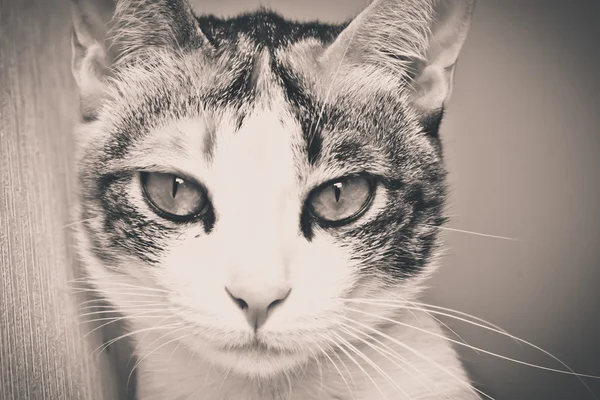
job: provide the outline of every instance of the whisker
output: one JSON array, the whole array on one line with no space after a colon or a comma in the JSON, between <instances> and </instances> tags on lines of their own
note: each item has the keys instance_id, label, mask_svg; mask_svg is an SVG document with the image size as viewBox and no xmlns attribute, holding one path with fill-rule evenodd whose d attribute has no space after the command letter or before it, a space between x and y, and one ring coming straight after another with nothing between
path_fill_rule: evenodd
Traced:
<instances>
[{"instance_id":1,"label":"whisker","mask_svg":"<svg viewBox=\"0 0 600 400\"><path fill-rule=\"evenodd\" d=\"M124 309L122 307L109 304L106 305L90 305L78 308L77 311L93 310L93 309L110 311L111 309L116 311ZM128 306L138 306L143 307L164 305L164 303L158 303L150 301L144 300L146 301L128 301ZM84 303L79 304L83 305Z\"/></svg>"},{"instance_id":2,"label":"whisker","mask_svg":"<svg viewBox=\"0 0 600 400\"><path fill-rule=\"evenodd\" d=\"M332 352L340 362L349 376L353 387L356 388L356 382L355 382L353 374L350 371L348 367L344 362L341 357L335 349L331 349L333 350ZM329 346L330 348L332 347L330 346Z\"/></svg>"},{"instance_id":3,"label":"whisker","mask_svg":"<svg viewBox=\"0 0 600 400\"><path fill-rule=\"evenodd\" d=\"M85 275L74 278L66 281L70 284L73 283L83 283L92 284L97 281L104 280L120 276L116 273L107 273L103 275ZM145 287L147 286L142 286L127 282L111 282L111 284L127 285L131 286L140 287Z\"/></svg>"},{"instance_id":4,"label":"whisker","mask_svg":"<svg viewBox=\"0 0 600 400\"><path fill-rule=\"evenodd\" d=\"M425 309L419 309L424 312L441 325L449 331L462 342L466 344L469 344L466 340L447 324L442 321L438 318L431 314L437 314L434 312L432 312ZM473 350L478 354L480 354L478 350Z\"/></svg>"},{"instance_id":5,"label":"whisker","mask_svg":"<svg viewBox=\"0 0 600 400\"><path fill-rule=\"evenodd\" d=\"M291 400L292 393L293 389L292 386L292 382L288 372L286 371L284 371L284 375L287 381L289 389L288 394L288 400Z\"/></svg>"},{"instance_id":6,"label":"whisker","mask_svg":"<svg viewBox=\"0 0 600 400\"><path fill-rule=\"evenodd\" d=\"M311 352L317 363L319 370L320 387L319 390L318 394L322 393L323 387L323 368L319 359L318 355L316 355L311 351ZM317 347L323 354L327 355L326 351L320 346L316 340L312 339L310 339L312 343L314 343ZM306 370L308 363L305 366L305 370Z\"/></svg>"},{"instance_id":7,"label":"whisker","mask_svg":"<svg viewBox=\"0 0 600 400\"><path fill-rule=\"evenodd\" d=\"M483 324L493 328L503 333L509 334L508 332L502 328L495 324L489 321L479 317L463 312L449 308L440 306L433 305L426 303L411 301L409 303L415 306L420 306L453 313L459 315L470 318L475 321L477 321Z\"/></svg>"},{"instance_id":8,"label":"whisker","mask_svg":"<svg viewBox=\"0 0 600 400\"><path fill-rule=\"evenodd\" d=\"M553 354L534 344L509 333L504 330L498 329L491 324L491 327L461 318L447 313L436 311L429 311L432 313L448 317L460 321L465 322L477 327L502 335L515 341L519 344L524 344L550 357L562 365L578 378L578 379L597 400L597 397L591 390L587 384L583 381L582 377L600 379L600 377L576 373L573 369ZM474 349L478 354L480 349L474 348ZM466 345L469 346L465 341L462 342ZM566 373L566 370L561 372Z\"/></svg>"},{"instance_id":9,"label":"whisker","mask_svg":"<svg viewBox=\"0 0 600 400\"><path fill-rule=\"evenodd\" d=\"M371 382L379 392L384 398L384 399L388 400L387 396L385 394L379 386L375 381L359 363L341 346L341 344L331 338L332 337L327 336L326 339L330 340L334 343L335 347L339 349L354 363Z\"/></svg>"},{"instance_id":10,"label":"whisker","mask_svg":"<svg viewBox=\"0 0 600 400\"><path fill-rule=\"evenodd\" d=\"M355 334L351 332L348 328L351 328L351 327L345 324L347 328L344 327L340 328L347 334L351 336L360 341L370 348L374 350L383 356L389 361L420 383L439 399L440 398L429 386L425 385L423 381L419 378L407 370L406 368L395 361L388 355L386 351ZM397 356L403 363L408 364L403 358L393 352L393 354ZM361 334L364 333L354 328L353 330L357 331ZM367 335L367 337L372 338L371 336ZM409 399L409 396L405 393Z\"/></svg>"},{"instance_id":11,"label":"whisker","mask_svg":"<svg viewBox=\"0 0 600 400\"><path fill-rule=\"evenodd\" d=\"M465 317L470 318L481 323L489 326L503 333L509 334L505 330L489 321L472 315L467 313L456 310L449 308L423 303L413 301L385 299L381 300L375 299L353 299L347 298L343 300L346 301L361 303L368 303L383 304L398 305L402 306L408 303L416 306L420 306L454 313Z\"/></svg>"},{"instance_id":12,"label":"whisker","mask_svg":"<svg viewBox=\"0 0 600 400\"><path fill-rule=\"evenodd\" d=\"M130 288L142 291L146 291L164 293L170 293L170 291L164 289L147 287L146 286L142 286L119 282L112 282L110 289L117 288ZM72 287L73 290L80 290L97 291L103 293L107 288L100 289L95 287L91 282L88 286L82 287ZM81 282L70 282L73 283L83 283Z\"/></svg>"},{"instance_id":13,"label":"whisker","mask_svg":"<svg viewBox=\"0 0 600 400\"><path fill-rule=\"evenodd\" d=\"M137 319L135 320L144 319L148 319L161 318L162 316L151 315L149 316L138 316L134 315L132 316L127 316L120 318L115 317L97 318L89 320L85 320L81 322L84 323L91 323L105 321L112 321L104 325L109 325L110 323L117 322L123 319L124 320L131 319L129 320ZM88 332L88 334L90 333L92 332Z\"/></svg>"},{"instance_id":14,"label":"whisker","mask_svg":"<svg viewBox=\"0 0 600 400\"><path fill-rule=\"evenodd\" d=\"M133 336L139 333L150 331L154 330L167 329L173 328L182 325L178 323L175 324L157 327L145 328L129 332L111 340L105 343L94 350L91 354L93 356L96 351L100 350L96 357L99 357L104 350L109 347L116 342L125 338Z\"/></svg>"},{"instance_id":15,"label":"whisker","mask_svg":"<svg viewBox=\"0 0 600 400\"><path fill-rule=\"evenodd\" d=\"M542 366L515 359L472 346L438 334L421 328L385 317L369 313L359 310L349 309L349 310L381 319L425 333L451 342L468 348L477 349L483 353L502 359L526 366L548 371L567 375L576 376L595 398L597 398L586 383L580 378L600 379L600 376L596 376L576 373L562 361L555 356L536 346L523 340L523 342L539 350L548 355L557 361L570 371L566 371ZM484 327L487 329L492 329L490 328Z\"/></svg>"},{"instance_id":16,"label":"whisker","mask_svg":"<svg viewBox=\"0 0 600 400\"><path fill-rule=\"evenodd\" d=\"M406 310L415 317L416 320L420 322L412 310L416 310L421 311L425 313L449 331L461 341L466 344L468 344L460 335L447 324L440 320L440 319L433 315L434 313L428 311L428 310L421 308L414 308L402 306L402 308ZM476 350L474 351L478 354L480 353Z\"/></svg>"},{"instance_id":17,"label":"whisker","mask_svg":"<svg viewBox=\"0 0 600 400\"><path fill-rule=\"evenodd\" d=\"M93 329L84 335L81 339L82 340L83 340L88 336L94 332L112 323L128 319L140 318L140 316L155 312L154 310L148 310L150 311L145 311L131 315L123 316L116 318L108 318L110 321L99 326ZM83 322L101 321L100 320L102 319L96 319L98 320L84 321ZM154 318L156 316L150 316L150 318Z\"/></svg>"},{"instance_id":18,"label":"whisker","mask_svg":"<svg viewBox=\"0 0 600 400\"><path fill-rule=\"evenodd\" d=\"M82 306L87 305L88 308L99 307L117 307L105 298L99 298L97 299L93 299L81 302L77 305ZM130 304L144 304L149 303L152 301L147 299L142 299L144 300L128 300L127 303ZM94 303L101 303L98 305L94 305Z\"/></svg>"},{"instance_id":19,"label":"whisker","mask_svg":"<svg viewBox=\"0 0 600 400\"><path fill-rule=\"evenodd\" d=\"M98 219L102 216L97 216L73 222L72 222L62 226L61 229L64 229L72 227L76 225L80 224L97 219Z\"/></svg>"},{"instance_id":20,"label":"whisker","mask_svg":"<svg viewBox=\"0 0 600 400\"><path fill-rule=\"evenodd\" d=\"M416 310L424 312L437 322L444 327L460 340L464 343L468 344L460 335L447 324L442 321L427 310L422 308L418 308L406 307L401 304L399 304L402 308L406 310L419 322L420 322L418 318L412 310ZM376 304L380 305L386 303L364 302L370 304ZM478 354L480 353L477 350L474 351ZM406 303L413 304L410 302L404 302Z\"/></svg>"},{"instance_id":21,"label":"whisker","mask_svg":"<svg viewBox=\"0 0 600 400\"><path fill-rule=\"evenodd\" d=\"M90 292L95 293L99 293L104 296L109 295L120 295L124 296L125 295L135 297L150 297L157 298L160 296L157 294L138 293L127 291L116 291L96 289L88 289L78 288L77 291L71 292L71 294L76 294Z\"/></svg>"},{"instance_id":22,"label":"whisker","mask_svg":"<svg viewBox=\"0 0 600 400\"><path fill-rule=\"evenodd\" d=\"M333 360L321 346L315 341L313 341L318 348L319 348L322 353L331 363L337 371L340 376L348 389L349 392L352 397L352 399L356 400L354 394L353 390L351 389L349 384L335 362ZM321 383L322 381L322 369L321 371ZM349 375L351 376L350 372ZM342 364L344 364L343 361Z\"/></svg>"},{"instance_id":23,"label":"whisker","mask_svg":"<svg viewBox=\"0 0 600 400\"><path fill-rule=\"evenodd\" d=\"M77 311L82 311L88 309L99 308L97 309L105 308L109 308L113 309L117 307L111 304L105 299L95 299L93 300L84 301L80 303L78 303L78 306Z\"/></svg>"},{"instance_id":24,"label":"whisker","mask_svg":"<svg viewBox=\"0 0 600 400\"><path fill-rule=\"evenodd\" d=\"M340 316L344 319L385 338L416 355L426 361L435 366L456 380L471 391L479 393L489 399L494 400L493 398L481 390L474 387L470 384L464 381L458 377L446 368L438 363L434 360L428 357L410 346L406 344L401 342L395 338L367 325L354 320L345 316Z\"/></svg>"},{"instance_id":25,"label":"whisker","mask_svg":"<svg viewBox=\"0 0 600 400\"><path fill-rule=\"evenodd\" d=\"M223 387L223 386L227 379L231 371L231 368L227 368L227 371L219 388L218 393L220 393Z\"/></svg>"},{"instance_id":26,"label":"whisker","mask_svg":"<svg viewBox=\"0 0 600 400\"><path fill-rule=\"evenodd\" d=\"M366 362L373 368L389 383L398 391L402 392L406 398L410 400L410 396L384 371L374 362L362 352L349 342L340 335L334 332L332 334L336 336L338 341L342 342L346 347L352 351Z\"/></svg>"},{"instance_id":27,"label":"whisker","mask_svg":"<svg viewBox=\"0 0 600 400\"><path fill-rule=\"evenodd\" d=\"M115 286L132 288L144 291L148 291L171 294L171 292L168 290L163 289L144 286L135 285L127 283L119 282L114 282L110 284L114 286Z\"/></svg>"},{"instance_id":28,"label":"whisker","mask_svg":"<svg viewBox=\"0 0 600 400\"><path fill-rule=\"evenodd\" d=\"M87 274L83 276L66 281L69 283L87 283L96 281L101 280L105 280L111 278L113 278L117 275L114 273L107 273L109 274L101 275L87 275Z\"/></svg>"},{"instance_id":29,"label":"whisker","mask_svg":"<svg viewBox=\"0 0 600 400\"><path fill-rule=\"evenodd\" d=\"M182 342L180 341L179 341L171 353L168 360L170 364L170 362L174 354L175 354ZM193 333L192 333L187 336L189 336L193 335Z\"/></svg>"},{"instance_id":30,"label":"whisker","mask_svg":"<svg viewBox=\"0 0 600 400\"><path fill-rule=\"evenodd\" d=\"M442 226L428 225L429 226L437 228L441 230L460 233L473 235L483 237L503 240L512 241L520 241L519 239L502 236L495 235L482 233L478 232L464 230L455 228L451 228Z\"/></svg>"},{"instance_id":31,"label":"whisker","mask_svg":"<svg viewBox=\"0 0 600 400\"><path fill-rule=\"evenodd\" d=\"M178 337L166 342L159 346L149 353L145 355L135 363L127 378L127 383L126 387L128 387L132 376L136 368L145 360L161 348L171 343L182 339L192 334L189 333L182 336ZM149 345L151 346L157 341L171 334L178 332L187 328L186 325L182 327L166 333L162 336L154 341Z\"/></svg>"},{"instance_id":32,"label":"whisker","mask_svg":"<svg viewBox=\"0 0 600 400\"><path fill-rule=\"evenodd\" d=\"M137 352L140 345L145 339L146 337L150 332L151 331L147 331L144 335L137 343L132 353L127 364L128 365L130 364L133 359L133 356L138 353ZM174 317L173 313L156 322L153 326L154 327L155 327L160 324L167 320Z\"/></svg>"},{"instance_id":33,"label":"whisker","mask_svg":"<svg viewBox=\"0 0 600 400\"><path fill-rule=\"evenodd\" d=\"M418 377L408 371L396 362L387 356L388 355L397 359L401 362L405 364L416 372L428 377L426 375L413 366L405 359L396 353L392 348L376 338L358 329L347 324L343 324L347 333L357 338L370 347L377 351L416 380L429 390L439 399L439 395L436 393ZM379 346L373 345L373 344L350 333L347 329L351 329L359 334L363 335L381 345ZM436 386L435 382L430 378L428 378L434 386ZM384 348L388 348L387 352Z\"/></svg>"},{"instance_id":34,"label":"whisker","mask_svg":"<svg viewBox=\"0 0 600 400\"><path fill-rule=\"evenodd\" d=\"M104 314L125 314L132 313L138 311L168 311L168 309L162 308L164 309L159 309L137 308L130 308L128 309L125 308L121 309L110 309L88 312L82 314L78 314L79 317L84 317L93 315ZM155 305L160 305L159 303Z\"/></svg>"}]
</instances>

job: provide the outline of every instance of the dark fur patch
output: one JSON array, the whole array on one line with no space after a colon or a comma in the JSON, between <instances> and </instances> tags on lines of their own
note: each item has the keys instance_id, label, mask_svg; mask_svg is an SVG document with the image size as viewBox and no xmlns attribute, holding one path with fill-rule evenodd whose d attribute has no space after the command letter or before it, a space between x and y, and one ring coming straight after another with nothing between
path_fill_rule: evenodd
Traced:
<instances>
[{"instance_id":1,"label":"dark fur patch","mask_svg":"<svg viewBox=\"0 0 600 400\"><path fill-rule=\"evenodd\" d=\"M264 47L273 50L309 38L314 38L324 43L331 43L347 25L345 24L335 25L316 22L303 23L286 20L278 14L267 10L263 9L257 12L248 13L224 20L211 15L204 15L197 18L201 28L204 34L214 47L218 48L236 41L242 36L248 38L260 48Z\"/></svg>"},{"instance_id":2,"label":"dark fur patch","mask_svg":"<svg viewBox=\"0 0 600 400\"><path fill-rule=\"evenodd\" d=\"M96 255L103 259L110 259L114 250L134 255L143 261L151 264L156 262L176 230L168 225L160 223L158 219L148 219L129 201L128 197L124 195L133 177L129 173L120 175L104 175L95 180L96 185L93 191L97 196L88 196L88 206L93 204L102 211L102 233L94 232L95 236L104 238L104 245L95 248ZM89 231L94 229L91 224L85 226Z\"/></svg>"},{"instance_id":3,"label":"dark fur patch","mask_svg":"<svg viewBox=\"0 0 600 400\"><path fill-rule=\"evenodd\" d=\"M439 135L439 131L443 118L444 112L444 108L442 108L422 118L421 124L424 132L430 139L432 143L436 148L441 157L442 154L442 143Z\"/></svg>"},{"instance_id":4,"label":"dark fur patch","mask_svg":"<svg viewBox=\"0 0 600 400\"><path fill-rule=\"evenodd\" d=\"M326 113L322 105L319 104L314 97L309 94L303 86L300 78L293 74L293 72L286 68L278 62L276 58L272 58L272 68L282 87L283 87L286 99L290 103L293 112L301 127L306 145L305 150L309 164L315 164L319 159L322 148L322 128L328 120L330 113Z\"/></svg>"}]
</instances>

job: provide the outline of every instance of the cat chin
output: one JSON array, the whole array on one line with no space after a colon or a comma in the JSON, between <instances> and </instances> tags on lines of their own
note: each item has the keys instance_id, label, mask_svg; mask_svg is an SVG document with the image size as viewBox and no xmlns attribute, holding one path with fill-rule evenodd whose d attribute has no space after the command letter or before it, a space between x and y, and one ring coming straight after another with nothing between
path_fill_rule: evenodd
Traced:
<instances>
[{"instance_id":1,"label":"cat chin","mask_svg":"<svg viewBox=\"0 0 600 400\"><path fill-rule=\"evenodd\" d=\"M241 354L233 352L234 353L225 353L219 356L220 365L228 369L237 374L255 379L257 378L261 379L276 377L288 371L297 369L304 365L308 362L308 357L298 354L280 354L275 356L254 354Z\"/></svg>"},{"instance_id":2,"label":"cat chin","mask_svg":"<svg viewBox=\"0 0 600 400\"><path fill-rule=\"evenodd\" d=\"M246 349L222 349L205 344L201 345L196 344L192 349L193 353L201 355L207 361L237 375L254 379L267 379L276 377L288 371L300 368L310 361L310 357L306 352L294 351L286 351L286 352Z\"/></svg>"}]
</instances>

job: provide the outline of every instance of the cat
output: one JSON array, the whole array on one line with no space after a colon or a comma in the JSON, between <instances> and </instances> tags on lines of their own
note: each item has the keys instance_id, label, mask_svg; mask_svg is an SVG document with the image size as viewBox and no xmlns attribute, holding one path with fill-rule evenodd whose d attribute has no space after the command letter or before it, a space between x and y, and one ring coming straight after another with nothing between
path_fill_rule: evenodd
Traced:
<instances>
[{"instance_id":1,"label":"cat","mask_svg":"<svg viewBox=\"0 0 600 400\"><path fill-rule=\"evenodd\" d=\"M185 0L116 0L116 4L87 0L73 0L72 71L80 93L80 121L76 128L79 195L76 237L88 283L110 304L109 317L122 314L136 349L137 399L277 400L480 399L441 325L417 303L426 281L437 268L440 251L439 229L444 223L446 188L440 126L445 105L451 93L455 65L465 39L474 7L474 0L374 0L354 20L341 24L290 21L266 8L227 19L195 14Z\"/></svg>"}]
</instances>

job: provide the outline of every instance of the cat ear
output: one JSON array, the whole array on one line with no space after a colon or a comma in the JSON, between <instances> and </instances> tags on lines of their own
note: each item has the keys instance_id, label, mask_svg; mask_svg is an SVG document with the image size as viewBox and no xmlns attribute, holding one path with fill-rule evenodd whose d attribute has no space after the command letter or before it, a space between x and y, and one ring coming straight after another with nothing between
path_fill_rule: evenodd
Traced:
<instances>
[{"instance_id":1,"label":"cat ear","mask_svg":"<svg viewBox=\"0 0 600 400\"><path fill-rule=\"evenodd\" d=\"M72 71L80 91L83 117L92 118L105 94L105 80L117 64L123 64L135 59L144 50L155 48L178 50L189 48L209 48L209 43L201 31L187 0L72 0L73 22L72 47Z\"/></svg>"},{"instance_id":2,"label":"cat ear","mask_svg":"<svg viewBox=\"0 0 600 400\"><path fill-rule=\"evenodd\" d=\"M350 24L327 50L324 56L330 60L339 60L344 64L358 65L367 63L387 69L399 76L408 87L412 88L414 104L427 115L432 115L440 112L451 94L454 68L459 54L467 34L475 0L376 0L357 17Z\"/></svg>"},{"instance_id":3,"label":"cat ear","mask_svg":"<svg viewBox=\"0 0 600 400\"><path fill-rule=\"evenodd\" d=\"M84 119L93 118L96 110L101 102L104 95L104 79L108 75L111 62L111 58L108 52L107 34L109 29L109 23L114 11L114 5L112 0L73 0L72 8L73 20L73 26L71 40L72 53L71 66L72 72L80 92L81 110Z\"/></svg>"}]
</instances>

